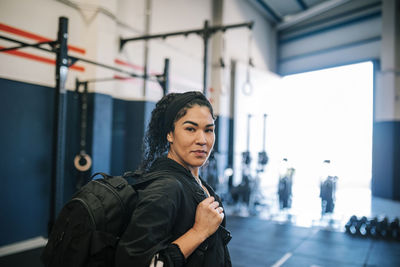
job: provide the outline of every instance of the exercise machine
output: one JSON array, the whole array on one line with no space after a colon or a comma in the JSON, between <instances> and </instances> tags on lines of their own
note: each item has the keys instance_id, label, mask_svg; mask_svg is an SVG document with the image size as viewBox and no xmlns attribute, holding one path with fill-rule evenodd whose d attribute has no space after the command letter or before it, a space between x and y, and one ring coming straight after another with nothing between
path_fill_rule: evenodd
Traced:
<instances>
[{"instance_id":1,"label":"exercise machine","mask_svg":"<svg viewBox=\"0 0 400 267\"><path fill-rule=\"evenodd\" d=\"M293 177L295 172L294 168L289 166L288 164L288 160L287 158L283 158L282 163L282 170L279 178L278 187L278 192L279 206L281 210L291 208L292 202L292 191Z\"/></svg>"},{"instance_id":2,"label":"exercise machine","mask_svg":"<svg viewBox=\"0 0 400 267\"><path fill-rule=\"evenodd\" d=\"M338 178L337 176L333 176L329 174L328 172L324 178L323 176L323 179L320 184L320 189L321 207L321 211L322 215L326 214L327 213L333 213L335 204L336 196L336 185ZM324 160L323 164L327 167L331 164L330 160Z\"/></svg>"}]
</instances>

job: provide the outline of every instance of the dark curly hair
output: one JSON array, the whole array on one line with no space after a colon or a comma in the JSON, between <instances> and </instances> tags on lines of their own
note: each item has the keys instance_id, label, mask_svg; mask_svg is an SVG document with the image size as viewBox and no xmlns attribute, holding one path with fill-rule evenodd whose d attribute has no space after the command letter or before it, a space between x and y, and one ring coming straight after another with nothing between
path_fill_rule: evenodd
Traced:
<instances>
[{"instance_id":1,"label":"dark curly hair","mask_svg":"<svg viewBox=\"0 0 400 267\"><path fill-rule=\"evenodd\" d=\"M185 104L177 113L172 124L168 126L167 131L164 129L165 117L168 106L181 94L177 93L171 93L165 96L157 102L155 107L151 114L151 118L144 138L143 147L143 154L142 161L139 167L140 170L147 172L155 160L166 155L168 151L169 145L167 140L166 133L174 130L174 123L185 115L188 109L189 109L195 105L204 106L208 107L213 119L215 119L212 106L205 96L200 92L190 92L197 97Z\"/></svg>"}]
</instances>

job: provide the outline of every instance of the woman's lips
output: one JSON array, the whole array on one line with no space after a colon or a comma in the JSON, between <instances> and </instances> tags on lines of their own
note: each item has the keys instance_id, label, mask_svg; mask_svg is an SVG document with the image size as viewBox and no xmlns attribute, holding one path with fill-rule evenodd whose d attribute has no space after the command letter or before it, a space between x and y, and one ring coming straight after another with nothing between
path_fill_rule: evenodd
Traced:
<instances>
[{"instance_id":1,"label":"woman's lips","mask_svg":"<svg viewBox=\"0 0 400 267\"><path fill-rule=\"evenodd\" d=\"M203 150L196 150L191 152L193 153L197 156L199 157L203 157L207 155L207 152Z\"/></svg>"}]
</instances>

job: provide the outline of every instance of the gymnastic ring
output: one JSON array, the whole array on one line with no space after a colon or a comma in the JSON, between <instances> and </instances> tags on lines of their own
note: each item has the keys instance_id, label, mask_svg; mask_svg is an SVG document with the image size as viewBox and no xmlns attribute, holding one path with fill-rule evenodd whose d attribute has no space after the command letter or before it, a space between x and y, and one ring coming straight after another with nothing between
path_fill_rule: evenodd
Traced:
<instances>
[{"instance_id":1,"label":"gymnastic ring","mask_svg":"<svg viewBox=\"0 0 400 267\"><path fill-rule=\"evenodd\" d=\"M88 154L84 153L83 154L79 154L75 156L74 160L74 164L75 168L79 171L85 171L89 170L92 164L92 162L91 158ZM81 165L80 160L83 158L85 160L85 164Z\"/></svg>"}]
</instances>

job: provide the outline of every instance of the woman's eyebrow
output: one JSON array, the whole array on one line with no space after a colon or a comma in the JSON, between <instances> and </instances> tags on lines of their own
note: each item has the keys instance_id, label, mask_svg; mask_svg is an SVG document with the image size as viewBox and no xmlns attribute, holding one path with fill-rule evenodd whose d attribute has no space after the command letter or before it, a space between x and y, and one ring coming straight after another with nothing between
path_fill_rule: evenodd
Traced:
<instances>
[{"instance_id":1,"label":"woman's eyebrow","mask_svg":"<svg viewBox=\"0 0 400 267\"><path fill-rule=\"evenodd\" d=\"M198 123L191 121L184 121L182 124L182 125L187 124L191 124L197 127L199 126ZM206 127L212 127L216 125L213 123L209 124L207 124Z\"/></svg>"},{"instance_id":2,"label":"woman's eyebrow","mask_svg":"<svg viewBox=\"0 0 400 267\"><path fill-rule=\"evenodd\" d=\"M182 123L182 125L187 124L185 123L191 124L195 126L198 126L198 124L192 121L186 121Z\"/></svg>"}]
</instances>

